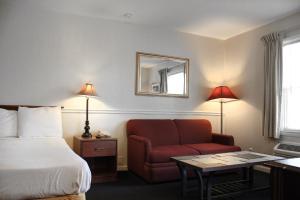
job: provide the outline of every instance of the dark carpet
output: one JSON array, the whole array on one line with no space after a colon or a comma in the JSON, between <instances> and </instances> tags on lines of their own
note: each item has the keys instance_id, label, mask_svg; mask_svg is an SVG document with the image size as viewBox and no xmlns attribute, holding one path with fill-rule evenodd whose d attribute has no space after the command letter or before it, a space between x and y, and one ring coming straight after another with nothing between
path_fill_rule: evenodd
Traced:
<instances>
[{"instance_id":1,"label":"dark carpet","mask_svg":"<svg viewBox=\"0 0 300 200\"><path fill-rule=\"evenodd\" d=\"M182 198L180 194L180 181L173 182L154 184L148 184L138 177L129 172L122 172L118 174L118 181L110 183L94 184L92 185L90 190L86 194L87 200L194 200L199 199L198 192L189 192L186 197ZM265 190L263 191L259 191L251 192L230 198L226 198L226 200L266 200L270 200L270 190ZM261 186L269 184L269 175L261 172L255 171L254 178L255 186ZM215 183L232 180L240 176L236 173L231 173L226 175L219 175L213 179ZM196 184L197 182L192 180L190 184ZM222 200L225 200L223 197Z\"/></svg>"}]
</instances>

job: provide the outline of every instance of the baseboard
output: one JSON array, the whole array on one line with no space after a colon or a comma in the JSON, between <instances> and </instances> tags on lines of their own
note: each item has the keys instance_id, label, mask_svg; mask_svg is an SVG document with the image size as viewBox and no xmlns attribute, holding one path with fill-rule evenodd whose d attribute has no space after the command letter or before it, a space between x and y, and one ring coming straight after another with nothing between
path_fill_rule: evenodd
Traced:
<instances>
[{"instance_id":1,"label":"baseboard","mask_svg":"<svg viewBox=\"0 0 300 200\"><path fill-rule=\"evenodd\" d=\"M258 171L260 171L266 173L270 173L270 168L265 166L260 165L256 165L255 167L254 165L254 169Z\"/></svg>"},{"instance_id":2,"label":"baseboard","mask_svg":"<svg viewBox=\"0 0 300 200\"><path fill-rule=\"evenodd\" d=\"M120 171L128 171L128 169L127 165L119 165L121 166L117 166L117 170Z\"/></svg>"}]
</instances>

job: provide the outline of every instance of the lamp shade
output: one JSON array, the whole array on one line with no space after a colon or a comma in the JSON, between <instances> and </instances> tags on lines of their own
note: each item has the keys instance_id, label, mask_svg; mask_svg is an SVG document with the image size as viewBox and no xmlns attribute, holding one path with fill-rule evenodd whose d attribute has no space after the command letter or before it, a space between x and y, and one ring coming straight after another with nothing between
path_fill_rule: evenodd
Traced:
<instances>
[{"instance_id":1,"label":"lamp shade","mask_svg":"<svg viewBox=\"0 0 300 200\"><path fill-rule=\"evenodd\" d=\"M79 93L78 93L79 95L90 96L98 96L95 90L95 86L94 88L93 84L87 83L83 85Z\"/></svg>"},{"instance_id":2,"label":"lamp shade","mask_svg":"<svg viewBox=\"0 0 300 200\"><path fill-rule=\"evenodd\" d=\"M225 86L219 86L215 88L214 89L208 99L208 101L212 100L216 100L222 102L227 102L231 101L238 100L238 99L235 94L234 95L232 91L231 91L229 87Z\"/></svg>"}]
</instances>

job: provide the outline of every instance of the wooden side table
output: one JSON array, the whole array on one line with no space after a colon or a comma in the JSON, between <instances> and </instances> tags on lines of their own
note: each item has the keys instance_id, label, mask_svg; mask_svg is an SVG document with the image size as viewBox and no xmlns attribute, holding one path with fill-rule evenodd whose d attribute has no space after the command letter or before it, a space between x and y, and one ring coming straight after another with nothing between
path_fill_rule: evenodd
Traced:
<instances>
[{"instance_id":1,"label":"wooden side table","mask_svg":"<svg viewBox=\"0 0 300 200\"><path fill-rule=\"evenodd\" d=\"M300 158L292 158L288 159L285 159L273 162L267 164L271 169L271 190L272 200L281 200L300 199L299 185L300 175Z\"/></svg>"},{"instance_id":2,"label":"wooden side table","mask_svg":"<svg viewBox=\"0 0 300 200\"><path fill-rule=\"evenodd\" d=\"M73 142L73 147L75 152L85 160L86 160L91 170L92 174L92 183L98 183L111 181L115 181L117 177L117 138L110 138L98 139L94 137L92 138L83 138L79 136L75 136Z\"/></svg>"}]
</instances>

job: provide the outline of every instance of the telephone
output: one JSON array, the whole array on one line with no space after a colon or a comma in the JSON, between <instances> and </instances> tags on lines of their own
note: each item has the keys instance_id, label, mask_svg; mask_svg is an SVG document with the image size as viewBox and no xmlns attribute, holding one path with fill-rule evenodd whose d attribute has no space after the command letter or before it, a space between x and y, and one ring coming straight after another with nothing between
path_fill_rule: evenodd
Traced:
<instances>
[{"instance_id":1,"label":"telephone","mask_svg":"<svg viewBox=\"0 0 300 200\"><path fill-rule=\"evenodd\" d=\"M106 138L110 138L110 135L104 133L99 130L97 132L96 130L93 134L93 136L94 134L97 139Z\"/></svg>"}]
</instances>

